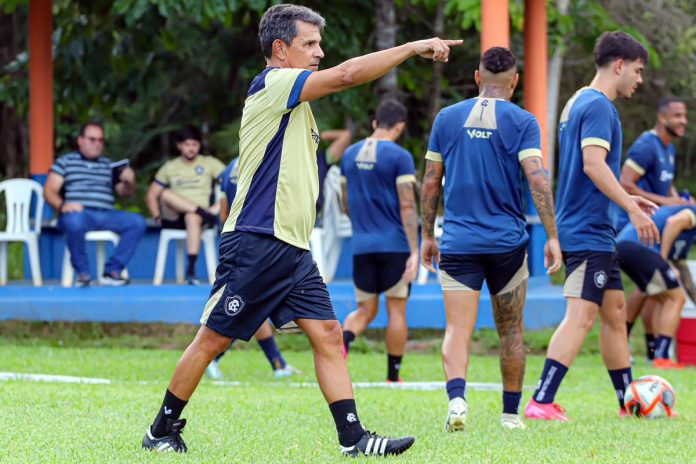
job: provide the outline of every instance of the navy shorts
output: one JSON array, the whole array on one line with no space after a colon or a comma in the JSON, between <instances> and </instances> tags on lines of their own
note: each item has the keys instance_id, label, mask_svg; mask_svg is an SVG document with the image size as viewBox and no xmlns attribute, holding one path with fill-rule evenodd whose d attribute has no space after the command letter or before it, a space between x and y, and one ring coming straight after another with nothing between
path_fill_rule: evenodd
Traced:
<instances>
[{"instance_id":1,"label":"navy shorts","mask_svg":"<svg viewBox=\"0 0 696 464\"><path fill-rule=\"evenodd\" d=\"M327 288L309 251L288 244L270 235L234 231L222 234L220 244L220 262L216 271L216 279L200 323L226 337L248 341L268 317L279 330L297 319L336 320Z\"/></svg>"},{"instance_id":2,"label":"navy shorts","mask_svg":"<svg viewBox=\"0 0 696 464\"><path fill-rule=\"evenodd\" d=\"M505 293L515 288L529 276L527 261L527 250L526 245L507 253L493 254L445 254L441 255L439 267L441 274L440 278L443 290L461 290L480 291L485 280L492 295L496 295L500 293Z\"/></svg>"},{"instance_id":3,"label":"navy shorts","mask_svg":"<svg viewBox=\"0 0 696 464\"><path fill-rule=\"evenodd\" d=\"M660 254L637 243L624 241L617 244L616 248L617 252L617 257L621 268L642 291L648 295L655 295L673 289L678 288L680 285L676 275L668 262L662 258Z\"/></svg>"},{"instance_id":4,"label":"navy shorts","mask_svg":"<svg viewBox=\"0 0 696 464\"><path fill-rule=\"evenodd\" d=\"M402 280L403 275L410 253L370 253L353 255L353 277L356 290L356 298L358 302L365 301L382 293L389 297L406 298L410 295L410 284Z\"/></svg>"},{"instance_id":5,"label":"navy shorts","mask_svg":"<svg viewBox=\"0 0 696 464\"><path fill-rule=\"evenodd\" d=\"M563 293L565 297L581 298L601 306L603 301L604 292L608 290L623 290L619 263L615 252L579 251L577 252L563 252L563 258L566 269L566 276Z\"/></svg>"}]
</instances>

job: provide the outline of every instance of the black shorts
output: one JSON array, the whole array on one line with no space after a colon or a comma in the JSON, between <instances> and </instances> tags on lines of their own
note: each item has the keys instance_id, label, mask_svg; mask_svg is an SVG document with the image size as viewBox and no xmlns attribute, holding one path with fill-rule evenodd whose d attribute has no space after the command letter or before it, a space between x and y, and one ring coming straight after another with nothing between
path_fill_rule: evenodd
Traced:
<instances>
[{"instance_id":1,"label":"black shorts","mask_svg":"<svg viewBox=\"0 0 696 464\"><path fill-rule=\"evenodd\" d=\"M461 290L480 291L485 280L492 295L509 291L516 287L529 276L527 261L527 249L526 245L507 253L493 254L442 254L440 259L441 283L443 290Z\"/></svg>"},{"instance_id":2,"label":"black shorts","mask_svg":"<svg viewBox=\"0 0 696 464\"><path fill-rule=\"evenodd\" d=\"M279 330L297 319L336 320L327 288L309 251L290 245L270 235L234 231L222 234L220 244L220 262L216 271L216 279L200 323L227 337L248 341L268 317Z\"/></svg>"},{"instance_id":3,"label":"black shorts","mask_svg":"<svg viewBox=\"0 0 696 464\"><path fill-rule=\"evenodd\" d=\"M383 293L388 297L407 298L410 293L410 284L401 280L405 269L406 263L410 255L409 253L370 253L353 255L353 278L356 291L356 301L361 302Z\"/></svg>"},{"instance_id":4,"label":"black shorts","mask_svg":"<svg viewBox=\"0 0 696 464\"><path fill-rule=\"evenodd\" d=\"M175 219L170 219L160 218L162 229L173 229L186 230L185 215L181 214ZM204 220L203 224L203 228L209 228L216 227L217 223Z\"/></svg>"},{"instance_id":5,"label":"black shorts","mask_svg":"<svg viewBox=\"0 0 696 464\"><path fill-rule=\"evenodd\" d=\"M634 242L628 242L624 241L617 244L616 248L617 252L617 257L621 268L642 291L648 295L655 295L679 287L680 285L676 275L667 261L662 258L658 253Z\"/></svg>"},{"instance_id":6,"label":"black shorts","mask_svg":"<svg viewBox=\"0 0 696 464\"><path fill-rule=\"evenodd\" d=\"M563 258L566 269L566 276L563 293L565 297L581 298L601 306L603 301L604 292L608 290L623 290L619 264L615 252L579 251L577 252L563 252Z\"/></svg>"}]
</instances>

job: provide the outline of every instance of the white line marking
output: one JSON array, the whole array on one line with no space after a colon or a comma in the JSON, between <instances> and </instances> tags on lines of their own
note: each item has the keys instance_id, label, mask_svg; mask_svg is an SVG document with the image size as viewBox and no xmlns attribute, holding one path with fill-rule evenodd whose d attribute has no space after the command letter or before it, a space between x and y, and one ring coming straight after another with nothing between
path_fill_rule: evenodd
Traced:
<instances>
[{"instance_id":1,"label":"white line marking","mask_svg":"<svg viewBox=\"0 0 696 464\"><path fill-rule=\"evenodd\" d=\"M139 381L135 382L123 381L124 382L100 378L78 377L58 375L32 374L5 372L0 372L0 381L25 381L55 383L90 384L134 383L140 385L162 384L162 381ZM413 382L394 383L378 382L353 382L353 388L376 389L390 389L408 391L436 391L445 389L445 381L415 381ZM225 387L251 387L256 386L289 388L317 388L318 384L314 382L285 382L281 381L271 382L212 381L207 381L206 384ZM502 385L497 383L473 382L467 382L467 390L478 391L502 391ZM535 386L525 386L523 390L534 390Z\"/></svg>"},{"instance_id":2,"label":"white line marking","mask_svg":"<svg viewBox=\"0 0 696 464\"><path fill-rule=\"evenodd\" d=\"M0 381L5 380L15 380L39 382L57 383L88 384L110 384L113 382L108 379L96 378L78 377L58 375L29 374L6 372L0 372Z\"/></svg>"}]
</instances>

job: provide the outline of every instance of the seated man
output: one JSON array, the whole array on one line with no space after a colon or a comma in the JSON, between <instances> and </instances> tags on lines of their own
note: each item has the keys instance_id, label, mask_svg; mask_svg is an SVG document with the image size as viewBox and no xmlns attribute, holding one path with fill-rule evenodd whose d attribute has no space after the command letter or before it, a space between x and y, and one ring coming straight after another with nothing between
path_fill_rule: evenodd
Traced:
<instances>
[{"instance_id":1,"label":"seated man","mask_svg":"<svg viewBox=\"0 0 696 464\"><path fill-rule=\"evenodd\" d=\"M75 287L85 287L90 284L91 278L87 253L85 236L87 232L95 230L106 230L115 232L121 237L118 245L106 263L101 282L106 285L119 286L129 283L120 275L134 253L138 243L145 231L145 221L140 215L124 211L114 210L114 189L119 196L131 196L136 188L134 171L129 167L125 168L113 182L111 160L101 155L104 148L104 130L100 122L88 122L82 126L77 140L78 149L59 158L50 169L44 188L44 195L46 202L60 213L58 226L66 235L66 242L71 255L71 262L76 274Z\"/></svg>"},{"instance_id":2,"label":"seated man","mask_svg":"<svg viewBox=\"0 0 696 464\"><path fill-rule=\"evenodd\" d=\"M201 244L201 234L204 227L217 225L217 215L219 211L219 203L213 201L213 188L225 168L224 164L216 158L200 154L202 137L200 131L194 127L186 127L176 134L176 144L181 156L167 162L158 170L146 196L146 203L156 222L164 228L185 229L187 233L186 243L188 256L187 281L192 285L198 284L195 273L195 267Z\"/></svg>"}]
</instances>

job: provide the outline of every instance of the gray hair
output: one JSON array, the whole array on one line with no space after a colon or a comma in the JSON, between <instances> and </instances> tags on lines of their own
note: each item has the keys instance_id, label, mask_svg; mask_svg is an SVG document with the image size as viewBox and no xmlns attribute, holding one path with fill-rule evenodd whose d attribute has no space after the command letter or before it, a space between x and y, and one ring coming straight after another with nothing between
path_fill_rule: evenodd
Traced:
<instances>
[{"instance_id":1,"label":"gray hair","mask_svg":"<svg viewBox=\"0 0 696 464\"><path fill-rule=\"evenodd\" d=\"M259 27L259 38L264 56L269 59L272 55L272 45L275 40L279 39L289 45L298 34L296 22L301 21L317 26L322 31L326 23L325 20L320 14L309 8L302 6L290 4L279 4L268 9L264 14L261 19Z\"/></svg>"}]
</instances>

